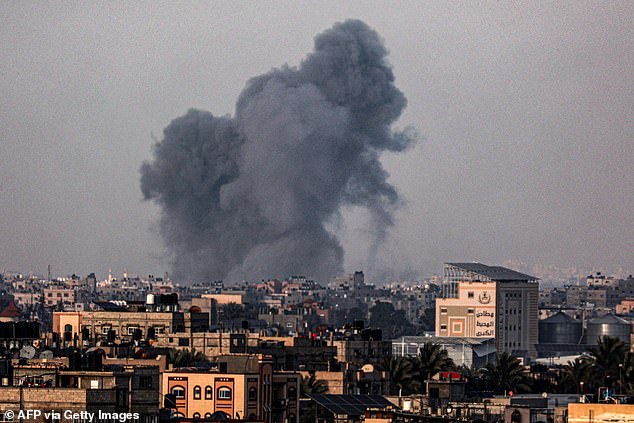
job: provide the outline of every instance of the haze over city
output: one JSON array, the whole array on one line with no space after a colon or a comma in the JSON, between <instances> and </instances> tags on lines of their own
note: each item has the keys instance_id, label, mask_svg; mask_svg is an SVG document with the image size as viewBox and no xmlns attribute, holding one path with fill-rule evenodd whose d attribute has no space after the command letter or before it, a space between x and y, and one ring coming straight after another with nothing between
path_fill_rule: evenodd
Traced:
<instances>
[{"instance_id":1,"label":"haze over city","mask_svg":"<svg viewBox=\"0 0 634 423\"><path fill-rule=\"evenodd\" d=\"M444 261L473 260L501 264L506 260L612 270L634 267L633 95L633 6L631 2L530 4L411 2L313 3L274 2L264 8L245 3L223 2L86 4L5 2L0 5L0 34L4 42L0 52L0 199L3 209L0 221L0 269L45 272L49 263L57 273L106 273L108 268L145 273L172 269L159 227L160 207L144 199L140 183L142 163L153 160L152 146L163 138L163 128L193 107L228 119L236 116L236 104L248 81L275 68L299 67L314 49L315 36L348 19L359 19L378 34L386 48L395 86L408 101L391 131L414 128L418 135L408 148L386 148L379 158L400 198L385 237L378 242L371 208L352 201L337 209L325 224L343 246L343 270L365 269L369 278L421 277L439 271Z\"/></svg>"}]
</instances>

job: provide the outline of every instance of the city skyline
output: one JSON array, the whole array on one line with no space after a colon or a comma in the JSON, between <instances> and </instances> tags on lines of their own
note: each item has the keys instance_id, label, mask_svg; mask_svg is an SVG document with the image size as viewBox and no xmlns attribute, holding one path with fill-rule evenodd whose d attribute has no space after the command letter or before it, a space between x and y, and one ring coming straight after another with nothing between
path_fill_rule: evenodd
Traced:
<instances>
[{"instance_id":1,"label":"city skyline","mask_svg":"<svg viewBox=\"0 0 634 423\"><path fill-rule=\"evenodd\" d=\"M634 267L634 194L632 126L633 84L629 71L634 63L631 45L633 8L632 3L539 5L404 3L293 5L278 2L265 10L228 3L75 6L3 3L0 33L8 43L0 52L0 91L0 200L2 204L0 268L44 274L49 263L58 274L128 269L139 274L170 270L158 232L158 207L143 201L139 183L141 162L151 159L151 148L169 122L193 107L221 116L234 113L234 104L248 78L287 64L297 67L312 48L314 36L348 18L362 19L384 39L395 81L409 102L393 129L416 128L420 141L405 154L381 156L382 163L403 200L388 238L379 249L376 262L370 262L369 216L361 210L347 207L329 226L343 244L345 273L374 266L367 279L437 274L445 261L477 261L502 264L509 259L587 269L630 270Z\"/></svg>"}]
</instances>

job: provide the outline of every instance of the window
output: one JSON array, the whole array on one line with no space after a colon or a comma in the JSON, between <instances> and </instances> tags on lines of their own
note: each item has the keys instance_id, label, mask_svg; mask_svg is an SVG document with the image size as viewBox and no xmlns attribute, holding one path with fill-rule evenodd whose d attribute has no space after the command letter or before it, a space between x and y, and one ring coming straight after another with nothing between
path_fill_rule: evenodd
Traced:
<instances>
[{"instance_id":1,"label":"window","mask_svg":"<svg viewBox=\"0 0 634 423\"><path fill-rule=\"evenodd\" d=\"M288 399L292 401L296 400L297 398L297 389L294 387L289 387L288 390Z\"/></svg>"},{"instance_id":2,"label":"window","mask_svg":"<svg viewBox=\"0 0 634 423\"><path fill-rule=\"evenodd\" d=\"M443 330L447 330L447 325L445 324L441 324L440 327L441 332Z\"/></svg>"},{"instance_id":3,"label":"window","mask_svg":"<svg viewBox=\"0 0 634 423\"><path fill-rule=\"evenodd\" d=\"M256 401L257 399L257 389L254 387L250 387L248 393L248 400L251 401Z\"/></svg>"},{"instance_id":4,"label":"window","mask_svg":"<svg viewBox=\"0 0 634 423\"><path fill-rule=\"evenodd\" d=\"M217 398L221 400L229 400L232 398L232 394L231 389L224 387L218 389Z\"/></svg>"},{"instance_id":5,"label":"window","mask_svg":"<svg viewBox=\"0 0 634 423\"><path fill-rule=\"evenodd\" d=\"M138 328L137 326L129 326L127 327L128 335L133 335Z\"/></svg>"},{"instance_id":6,"label":"window","mask_svg":"<svg viewBox=\"0 0 634 423\"><path fill-rule=\"evenodd\" d=\"M177 399L181 399L185 398L185 389L181 386L176 386L172 388L171 392Z\"/></svg>"},{"instance_id":7,"label":"window","mask_svg":"<svg viewBox=\"0 0 634 423\"><path fill-rule=\"evenodd\" d=\"M441 307L440 312L446 314L447 312L447 308L445 307Z\"/></svg>"},{"instance_id":8,"label":"window","mask_svg":"<svg viewBox=\"0 0 634 423\"><path fill-rule=\"evenodd\" d=\"M66 324L64 327L64 331L67 332L72 332L73 330L72 325L70 324Z\"/></svg>"},{"instance_id":9,"label":"window","mask_svg":"<svg viewBox=\"0 0 634 423\"><path fill-rule=\"evenodd\" d=\"M200 413L197 412L193 414L193 418L195 419L199 419L201 417Z\"/></svg>"},{"instance_id":10,"label":"window","mask_svg":"<svg viewBox=\"0 0 634 423\"><path fill-rule=\"evenodd\" d=\"M211 413L207 412L209 413L205 413L205 419L207 419L211 418Z\"/></svg>"},{"instance_id":11,"label":"window","mask_svg":"<svg viewBox=\"0 0 634 423\"><path fill-rule=\"evenodd\" d=\"M470 308L470 310L469 308L467 312L468 314L472 314L474 313L474 309Z\"/></svg>"},{"instance_id":12,"label":"window","mask_svg":"<svg viewBox=\"0 0 634 423\"><path fill-rule=\"evenodd\" d=\"M193 391L194 399L196 400L200 400L201 398L201 387L199 386L195 386Z\"/></svg>"},{"instance_id":13,"label":"window","mask_svg":"<svg viewBox=\"0 0 634 423\"><path fill-rule=\"evenodd\" d=\"M117 392L116 406L127 406L128 404L128 391L126 388L122 389L121 388L117 388L116 392Z\"/></svg>"},{"instance_id":14,"label":"window","mask_svg":"<svg viewBox=\"0 0 634 423\"><path fill-rule=\"evenodd\" d=\"M470 299L474 298L474 292L468 292L468 298Z\"/></svg>"},{"instance_id":15,"label":"window","mask_svg":"<svg viewBox=\"0 0 634 423\"><path fill-rule=\"evenodd\" d=\"M139 387L145 389L151 389L152 387L152 377L150 376L140 376L139 379Z\"/></svg>"},{"instance_id":16,"label":"window","mask_svg":"<svg viewBox=\"0 0 634 423\"><path fill-rule=\"evenodd\" d=\"M205 400L212 400L213 398L213 390L211 386L206 386L205 389Z\"/></svg>"},{"instance_id":17,"label":"window","mask_svg":"<svg viewBox=\"0 0 634 423\"><path fill-rule=\"evenodd\" d=\"M102 334L107 335L111 328L111 326L102 326L102 331L101 329Z\"/></svg>"}]
</instances>

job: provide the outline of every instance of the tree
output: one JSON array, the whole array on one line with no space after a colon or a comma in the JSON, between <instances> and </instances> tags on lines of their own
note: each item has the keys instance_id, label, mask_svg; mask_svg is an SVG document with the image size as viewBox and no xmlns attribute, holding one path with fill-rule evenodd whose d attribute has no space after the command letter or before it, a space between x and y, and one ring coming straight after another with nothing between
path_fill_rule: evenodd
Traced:
<instances>
[{"instance_id":1,"label":"tree","mask_svg":"<svg viewBox=\"0 0 634 423\"><path fill-rule=\"evenodd\" d=\"M620 380L620 384L622 381L622 393L628 395L634 395L634 353L628 351L625 355L623 366L621 369Z\"/></svg>"},{"instance_id":2,"label":"tree","mask_svg":"<svg viewBox=\"0 0 634 423\"><path fill-rule=\"evenodd\" d=\"M306 397L306 394L320 394L328 392L328 387L327 382L323 380L317 379L314 372L311 372L307 375L302 377L300 384L300 389L301 397Z\"/></svg>"},{"instance_id":3,"label":"tree","mask_svg":"<svg viewBox=\"0 0 634 423\"><path fill-rule=\"evenodd\" d=\"M381 368L389 374L390 388L390 395L410 394L415 392L415 382L414 378L418 375L411 359L407 357L400 357L392 356L390 357L385 357L381 364Z\"/></svg>"},{"instance_id":4,"label":"tree","mask_svg":"<svg viewBox=\"0 0 634 423\"><path fill-rule=\"evenodd\" d=\"M182 367L190 367L195 366L199 363L208 362L209 360L203 352L192 349L170 349L168 356L168 360L171 365L175 368Z\"/></svg>"},{"instance_id":5,"label":"tree","mask_svg":"<svg viewBox=\"0 0 634 423\"><path fill-rule=\"evenodd\" d=\"M441 347L441 345L430 342L426 342L419 350L416 360L416 369L418 372L419 380L424 394L426 391L426 382L439 372L451 370L455 368L455 365L453 361L449 356L447 350Z\"/></svg>"},{"instance_id":6,"label":"tree","mask_svg":"<svg viewBox=\"0 0 634 423\"><path fill-rule=\"evenodd\" d=\"M599 382L601 386L612 388L618 384L623 368L619 366L624 364L627 349L624 342L615 337L604 336L599 338L597 346L589 349L588 357L594 373L595 381Z\"/></svg>"},{"instance_id":7,"label":"tree","mask_svg":"<svg viewBox=\"0 0 634 423\"><path fill-rule=\"evenodd\" d=\"M222 306L222 320L233 320L241 318L245 316L245 310L243 306L234 302L229 303Z\"/></svg>"},{"instance_id":8,"label":"tree","mask_svg":"<svg viewBox=\"0 0 634 423\"><path fill-rule=\"evenodd\" d=\"M395 310L393 305L391 303L383 302L377 302L370 310L370 318L369 323L371 327L380 328L383 332L385 338L392 339L405 335L412 335L416 333L416 329L407 319L404 310Z\"/></svg>"},{"instance_id":9,"label":"tree","mask_svg":"<svg viewBox=\"0 0 634 423\"><path fill-rule=\"evenodd\" d=\"M572 393L581 394L589 392L592 386L588 383L591 381L591 364L587 358L588 357L578 357L573 361L569 361L564 367L559 387L562 393Z\"/></svg>"},{"instance_id":10,"label":"tree","mask_svg":"<svg viewBox=\"0 0 634 423\"><path fill-rule=\"evenodd\" d=\"M468 395L475 392L485 390L485 384L484 373L482 368L468 367L464 365L459 368L460 375L466 380L466 391Z\"/></svg>"},{"instance_id":11,"label":"tree","mask_svg":"<svg viewBox=\"0 0 634 423\"><path fill-rule=\"evenodd\" d=\"M490 363L485 366L484 371L487 384L494 392L499 393L512 391L515 392L531 392L530 384L529 371L522 365L520 360L506 352L503 352L497 355L495 363Z\"/></svg>"}]
</instances>

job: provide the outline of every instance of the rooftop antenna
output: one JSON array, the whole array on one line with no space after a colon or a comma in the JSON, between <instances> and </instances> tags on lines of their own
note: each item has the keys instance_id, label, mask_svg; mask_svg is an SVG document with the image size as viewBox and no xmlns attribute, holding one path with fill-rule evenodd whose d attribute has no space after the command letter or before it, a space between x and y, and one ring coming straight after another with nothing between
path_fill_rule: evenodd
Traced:
<instances>
[{"instance_id":1,"label":"rooftop antenna","mask_svg":"<svg viewBox=\"0 0 634 423\"><path fill-rule=\"evenodd\" d=\"M52 267L50 263L48 266L48 280L50 283L51 279Z\"/></svg>"}]
</instances>

